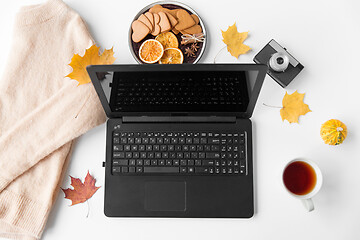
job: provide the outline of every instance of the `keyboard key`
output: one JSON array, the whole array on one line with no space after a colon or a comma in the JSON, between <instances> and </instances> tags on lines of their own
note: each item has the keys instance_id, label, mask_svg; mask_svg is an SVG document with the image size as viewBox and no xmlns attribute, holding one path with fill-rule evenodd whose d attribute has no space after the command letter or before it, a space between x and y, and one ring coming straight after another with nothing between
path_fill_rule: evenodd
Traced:
<instances>
[{"instance_id":1,"label":"keyboard key","mask_svg":"<svg viewBox=\"0 0 360 240\"><path fill-rule=\"evenodd\" d=\"M121 172L123 173L127 173L128 171L128 167L121 167Z\"/></svg>"},{"instance_id":2,"label":"keyboard key","mask_svg":"<svg viewBox=\"0 0 360 240\"><path fill-rule=\"evenodd\" d=\"M215 160L203 160L202 163L203 161L203 166L213 166L215 164L214 161Z\"/></svg>"},{"instance_id":3,"label":"keyboard key","mask_svg":"<svg viewBox=\"0 0 360 240\"><path fill-rule=\"evenodd\" d=\"M151 165L158 165L158 161L156 160L151 160Z\"/></svg>"},{"instance_id":4,"label":"keyboard key","mask_svg":"<svg viewBox=\"0 0 360 240\"><path fill-rule=\"evenodd\" d=\"M195 165L197 166L201 166L202 162L201 160L195 160Z\"/></svg>"},{"instance_id":5,"label":"keyboard key","mask_svg":"<svg viewBox=\"0 0 360 240\"><path fill-rule=\"evenodd\" d=\"M128 160L113 160L113 165L128 165Z\"/></svg>"},{"instance_id":6,"label":"keyboard key","mask_svg":"<svg viewBox=\"0 0 360 240\"><path fill-rule=\"evenodd\" d=\"M113 154L113 158L125 158L125 153L123 152L114 152Z\"/></svg>"},{"instance_id":7,"label":"keyboard key","mask_svg":"<svg viewBox=\"0 0 360 240\"><path fill-rule=\"evenodd\" d=\"M180 173L186 173L187 172L187 168L185 167L180 167Z\"/></svg>"},{"instance_id":8,"label":"keyboard key","mask_svg":"<svg viewBox=\"0 0 360 240\"><path fill-rule=\"evenodd\" d=\"M179 167L144 167L144 173L179 173Z\"/></svg>"},{"instance_id":9,"label":"keyboard key","mask_svg":"<svg viewBox=\"0 0 360 240\"><path fill-rule=\"evenodd\" d=\"M246 164L245 160L240 160L240 165L239 163L240 167L245 167L246 165L244 164Z\"/></svg>"},{"instance_id":10,"label":"keyboard key","mask_svg":"<svg viewBox=\"0 0 360 240\"><path fill-rule=\"evenodd\" d=\"M136 167L136 172L138 173L142 173L143 171L143 167Z\"/></svg>"},{"instance_id":11,"label":"keyboard key","mask_svg":"<svg viewBox=\"0 0 360 240\"><path fill-rule=\"evenodd\" d=\"M133 160L129 160L129 165L136 165L136 160L135 160L131 159Z\"/></svg>"},{"instance_id":12,"label":"keyboard key","mask_svg":"<svg viewBox=\"0 0 360 240\"><path fill-rule=\"evenodd\" d=\"M113 173L120 173L121 172L121 168L119 167L113 167L112 170Z\"/></svg>"},{"instance_id":13,"label":"keyboard key","mask_svg":"<svg viewBox=\"0 0 360 240\"><path fill-rule=\"evenodd\" d=\"M179 164L179 160L173 160L173 165L178 166Z\"/></svg>"},{"instance_id":14,"label":"keyboard key","mask_svg":"<svg viewBox=\"0 0 360 240\"><path fill-rule=\"evenodd\" d=\"M113 147L113 151L123 151L123 145L114 145Z\"/></svg>"},{"instance_id":15,"label":"keyboard key","mask_svg":"<svg viewBox=\"0 0 360 240\"><path fill-rule=\"evenodd\" d=\"M165 160L159 160L158 163L159 161L159 165L165 165Z\"/></svg>"},{"instance_id":16,"label":"keyboard key","mask_svg":"<svg viewBox=\"0 0 360 240\"><path fill-rule=\"evenodd\" d=\"M172 165L172 160L166 160L166 165Z\"/></svg>"},{"instance_id":17,"label":"keyboard key","mask_svg":"<svg viewBox=\"0 0 360 240\"><path fill-rule=\"evenodd\" d=\"M208 168L206 167L195 167L195 172L198 173L208 173Z\"/></svg>"},{"instance_id":18,"label":"keyboard key","mask_svg":"<svg viewBox=\"0 0 360 240\"><path fill-rule=\"evenodd\" d=\"M194 160L189 160L188 159L187 164L190 166L194 165Z\"/></svg>"},{"instance_id":19,"label":"keyboard key","mask_svg":"<svg viewBox=\"0 0 360 240\"><path fill-rule=\"evenodd\" d=\"M186 166L187 164L187 160L180 160L180 165L182 166Z\"/></svg>"},{"instance_id":20,"label":"keyboard key","mask_svg":"<svg viewBox=\"0 0 360 240\"><path fill-rule=\"evenodd\" d=\"M220 144L220 139L218 138L212 138L210 139L209 139L208 143L213 144Z\"/></svg>"},{"instance_id":21,"label":"keyboard key","mask_svg":"<svg viewBox=\"0 0 360 240\"><path fill-rule=\"evenodd\" d=\"M120 143L120 139L118 137L114 137L113 140L113 144L119 144Z\"/></svg>"},{"instance_id":22,"label":"keyboard key","mask_svg":"<svg viewBox=\"0 0 360 240\"><path fill-rule=\"evenodd\" d=\"M220 158L220 154L219 153L207 152L206 154L206 158L213 158L211 159L216 158Z\"/></svg>"},{"instance_id":23,"label":"keyboard key","mask_svg":"<svg viewBox=\"0 0 360 240\"><path fill-rule=\"evenodd\" d=\"M194 167L188 167L187 171L189 172L187 173L194 173Z\"/></svg>"},{"instance_id":24,"label":"keyboard key","mask_svg":"<svg viewBox=\"0 0 360 240\"><path fill-rule=\"evenodd\" d=\"M220 151L220 147L217 145L212 145L211 147L211 151L216 151L216 152Z\"/></svg>"},{"instance_id":25,"label":"keyboard key","mask_svg":"<svg viewBox=\"0 0 360 240\"><path fill-rule=\"evenodd\" d=\"M136 165L143 165L143 160L137 160L136 163Z\"/></svg>"},{"instance_id":26,"label":"keyboard key","mask_svg":"<svg viewBox=\"0 0 360 240\"><path fill-rule=\"evenodd\" d=\"M150 160L144 160L144 165L148 166L152 163L151 162Z\"/></svg>"},{"instance_id":27,"label":"keyboard key","mask_svg":"<svg viewBox=\"0 0 360 240\"><path fill-rule=\"evenodd\" d=\"M129 173L135 173L135 167L129 167Z\"/></svg>"}]
</instances>

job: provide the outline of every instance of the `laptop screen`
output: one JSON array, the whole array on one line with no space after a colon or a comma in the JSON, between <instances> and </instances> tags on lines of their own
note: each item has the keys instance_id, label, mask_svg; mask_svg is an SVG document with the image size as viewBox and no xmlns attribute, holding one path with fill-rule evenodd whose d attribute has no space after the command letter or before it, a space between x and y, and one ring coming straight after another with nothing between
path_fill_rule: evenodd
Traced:
<instances>
[{"instance_id":1,"label":"laptop screen","mask_svg":"<svg viewBox=\"0 0 360 240\"><path fill-rule=\"evenodd\" d=\"M260 73L260 69L238 69L234 63L232 69L218 69L214 68L215 65L199 65L208 67L203 68L189 67L185 68L173 67L166 72L163 67L146 67L143 65L129 65L129 68L122 64L123 70L103 71L95 71L96 81L100 84L103 95L112 113L144 113L192 113L243 113L247 112L254 92L257 98L258 92L254 91Z\"/></svg>"}]
</instances>

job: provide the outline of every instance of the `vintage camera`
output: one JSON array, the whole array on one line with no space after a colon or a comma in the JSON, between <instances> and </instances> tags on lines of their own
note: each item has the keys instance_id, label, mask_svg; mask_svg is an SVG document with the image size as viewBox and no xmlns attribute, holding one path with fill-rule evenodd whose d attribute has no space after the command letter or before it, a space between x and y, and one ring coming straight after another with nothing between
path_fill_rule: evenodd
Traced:
<instances>
[{"instance_id":1,"label":"vintage camera","mask_svg":"<svg viewBox=\"0 0 360 240\"><path fill-rule=\"evenodd\" d=\"M267 70L268 75L272 77L276 82L284 88L299 74L304 67L301 63L294 58L290 53L288 53L286 48L284 48L273 39L253 58L255 63L260 64L264 64L268 65L268 72Z\"/></svg>"}]
</instances>

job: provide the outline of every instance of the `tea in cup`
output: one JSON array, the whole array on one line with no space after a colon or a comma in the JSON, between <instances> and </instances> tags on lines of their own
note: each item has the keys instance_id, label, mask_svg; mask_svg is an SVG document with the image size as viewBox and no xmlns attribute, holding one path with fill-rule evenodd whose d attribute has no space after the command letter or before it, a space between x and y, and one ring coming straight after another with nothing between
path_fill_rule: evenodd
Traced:
<instances>
[{"instance_id":1,"label":"tea in cup","mask_svg":"<svg viewBox=\"0 0 360 240\"><path fill-rule=\"evenodd\" d=\"M301 200L306 208L309 212L314 210L314 206L313 202L311 198L320 190L322 183L322 175L320 170L318 166L313 162L308 160L300 159L296 159L289 162L284 168L282 177L283 179L283 183L287 191L293 196Z\"/></svg>"}]
</instances>

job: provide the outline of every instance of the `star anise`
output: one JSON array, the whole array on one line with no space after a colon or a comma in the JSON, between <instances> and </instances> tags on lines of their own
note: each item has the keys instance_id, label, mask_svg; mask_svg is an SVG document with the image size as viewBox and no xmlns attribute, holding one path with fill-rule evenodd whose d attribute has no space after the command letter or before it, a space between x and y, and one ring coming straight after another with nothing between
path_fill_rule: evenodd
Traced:
<instances>
[{"instance_id":1,"label":"star anise","mask_svg":"<svg viewBox=\"0 0 360 240\"><path fill-rule=\"evenodd\" d=\"M196 52L199 48L200 47L196 44L198 43L193 43L191 46L191 50L194 52Z\"/></svg>"},{"instance_id":2,"label":"star anise","mask_svg":"<svg viewBox=\"0 0 360 240\"><path fill-rule=\"evenodd\" d=\"M188 47L186 48L185 49L185 53L187 56L188 57L194 57L195 55L194 51L189 47Z\"/></svg>"}]
</instances>

